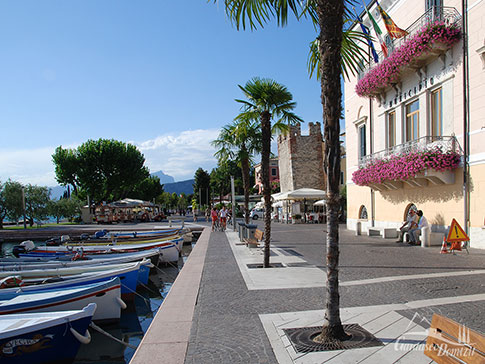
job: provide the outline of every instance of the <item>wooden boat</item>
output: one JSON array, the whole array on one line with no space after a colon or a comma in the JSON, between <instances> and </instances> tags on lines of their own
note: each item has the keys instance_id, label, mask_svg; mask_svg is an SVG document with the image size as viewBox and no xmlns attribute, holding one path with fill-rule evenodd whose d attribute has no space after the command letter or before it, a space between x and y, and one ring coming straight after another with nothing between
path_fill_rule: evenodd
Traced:
<instances>
[{"instance_id":1,"label":"wooden boat","mask_svg":"<svg viewBox=\"0 0 485 364\"><path fill-rule=\"evenodd\" d=\"M157 265L163 250L159 248L133 253L101 254L92 255L84 254L77 257L66 255L63 260L59 257L50 261L48 257L26 258L6 258L0 259L0 271L8 270L13 271L32 269L59 268L109 264L119 264L140 261L149 258L152 264Z\"/></svg>"},{"instance_id":2,"label":"wooden boat","mask_svg":"<svg viewBox=\"0 0 485 364\"><path fill-rule=\"evenodd\" d=\"M19 291L15 297L11 297L11 294L2 294L2 290L0 290L0 315L25 313L30 312L45 312L71 310L79 310L91 303L95 303L97 307L92 320L105 321L119 320L121 313L121 309L126 308L126 304L121 299L121 288L120 279L117 277L108 281L51 290L47 290L33 293L29 292Z\"/></svg>"},{"instance_id":3,"label":"wooden boat","mask_svg":"<svg viewBox=\"0 0 485 364\"><path fill-rule=\"evenodd\" d=\"M23 247L24 253L20 253L17 248L17 257L31 257L42 256L46 257L53 256L57 256L65 254L72 254L82 250L83 254L98 254L113 253L136 252L158 248L162 249L162 261L167 262L177 261L179 256L180 251L183 244L183 238L179 238L166 241L161 241L157 239L153 241L149 241L134 243L123 243L96 245L87 244L81 245L42 246L37 247L30 241L23 242L19 245Z\"/></svg>"},{"instance_id":4,"label":"wooden boat","mask_svg":"<svg viewBox=\"0 0 485 364\"><path fill-rule=\"evenodd\" d=\"M11 294L14 298L19 290L26 292L35 292L66 287L74 287L80 285L105 281L116 277L120 277L122 299L132 299L138 283L138 278L141 262L132 263L121 269L107 270L96 272L84 273L72 276L68 276L61 278L55 278L51 280L42 282L40 279L22 279L15 275L6 278L19 278L21 286L16 286L8 288L0 288L3 295Z\"/></svg>"},{"instance_id":5,"label":"wooden boat","mask_svg":"<svg viewBox=\"0 0 485 364\"><path fill-rule=\"evenodd\" d=\"M81 343L89 343L90 337L88 327L96 310L96 304L92 303L81 310L4 315L0 316L0 363L5 364L26 364L69 363L73 361Z\"/></svg>"}]
</instances>

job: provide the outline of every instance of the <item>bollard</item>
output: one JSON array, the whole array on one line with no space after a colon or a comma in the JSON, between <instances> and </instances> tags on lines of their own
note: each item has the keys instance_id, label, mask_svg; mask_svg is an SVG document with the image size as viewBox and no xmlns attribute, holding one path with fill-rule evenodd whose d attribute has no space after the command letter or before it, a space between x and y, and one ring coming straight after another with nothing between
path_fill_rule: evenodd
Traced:
<instances>
[{"instance_id":1,"label":"bollard","mask_svg":"<svg viewBox=\"0 0 485 364\"><path fill-rule=\"evenodd\" d=\"M356 236L360 236L361 234L361 223L360 221L356 223Z\"/></svg>"},{"instance_id":2,"label":"bollard","mask_svg":"<svg viewBox=\"0 0 485 364\"><path fill-rule=\"evenodd\" d=\"M238 222L238 233L240 241L243 242L245 234L244 235L245 223L243 222Z\"/></svg>"}]
</instances>

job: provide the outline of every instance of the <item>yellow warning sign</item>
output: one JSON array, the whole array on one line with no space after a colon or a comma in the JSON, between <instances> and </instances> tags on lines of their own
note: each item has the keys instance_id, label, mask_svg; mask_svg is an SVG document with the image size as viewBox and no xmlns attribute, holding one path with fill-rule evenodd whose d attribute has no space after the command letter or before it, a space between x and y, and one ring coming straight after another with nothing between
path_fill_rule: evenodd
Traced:
<instances>
[{"instance_id":1,"label":"yellow warning sign","mask_svg":"<svg viewBox=\"0 0 485 364\"><path fill-rule=\"evenodd\" d=\"M470 240L468 236L455 219L453 219L446 240L448 242L457 242L468 241Z\"/></svg>"}]
</instances>

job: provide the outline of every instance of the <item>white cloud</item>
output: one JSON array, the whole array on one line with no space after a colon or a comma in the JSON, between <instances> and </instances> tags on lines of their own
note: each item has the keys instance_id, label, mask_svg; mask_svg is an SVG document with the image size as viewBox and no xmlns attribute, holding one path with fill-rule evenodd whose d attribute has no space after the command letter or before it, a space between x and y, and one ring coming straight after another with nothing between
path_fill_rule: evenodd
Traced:
<instances>
[{"instance_id":1,"label":"white cloud","mask_svg":"<svg viewBox=\"0 0 485 364\"><path fill-rule=\"evenodd\" d=\"M209 143L218 137L219 129L201 129L185 131L177 134L173 133L158 136L153 139L140 142L130 142L138 147L145 157L145 163L151 172L155 172L161 170L166 174L173 176L177 181L193 178L196 169L201 167L209 171L216 166L217 162L213 155L215 150ZM43 148L10 150L0 150L0 181L4 181L9 178L24 184L32 184L48 186L58 185L55 179L54 165L52 161L52 156L57 146ZM65 144L63 148L76 148L79 144Z\"/></svg>"}]
</instances>

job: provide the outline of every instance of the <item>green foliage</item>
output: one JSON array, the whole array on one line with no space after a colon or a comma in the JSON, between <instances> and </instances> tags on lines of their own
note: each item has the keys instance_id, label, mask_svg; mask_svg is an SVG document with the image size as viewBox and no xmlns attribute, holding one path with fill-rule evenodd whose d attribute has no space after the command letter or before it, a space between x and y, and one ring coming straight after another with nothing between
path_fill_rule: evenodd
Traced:
<instances>
[{"instance_id":1,"label":"green foliage","mask_svg":"<svg viewBox=\"0 0 485 364\"><path fill-rule=\"evenodd\" d=\"M34 220L44 220L48 215L48 211L47 207L48 205L50 192L48 188L29 184L25 188L25 207L27 219L28 219L31 227L34 223Z\"/></svg>"},{"instance_id":2,"label":"green foliage","mask_svg":"<svg viewBox=\"0 0 485 364\"><path fill-rule=\"evenodd\" d=\"M202 205L207 205L211 202L209 200L210 192L207 196L207 191L210 187L210 176L207 171L203 170L202 168L198 168L195 173L194 180L194 194L196 201L199 201L199 192L201 193L200 200Z\"/></svg>"},{"instance_id":3,"label":"green foliage","mask_svg":"<svg viewBox=\"0 0 485 364\"><path fill-rule=\"evenodd\" d=\"M135 186L130 195L131 198L140 199L146 201L151 201L155 198L160 195L164 192L163 187L160 183L159 177L155 176L149 176Z\"/></svg>"},{"instance_id":4,"label":"green foliage","mask_svg":"<svg viewBox=\"0 0 485 364\"><path fill-rule=\"evenodd\" d=\"M47 207L48 214L51 216L56 217L58 225L60 218L66 218L72 221L80 215L81 211L81 207L82 203L74 196L70 198L62 198L56 201L52 200L49 201Z\"/></svg>"},{"instance_id":5,"label":"green foliage","mask_svg":"<svg viewBox=\"0 0 485 364\"><path fill-rule=\"evenodd\" d=\"M57 181L62 185L73 184L75 191L79 188L89 195L93 202L110 201L124 198L149 176L148 170L144 166L145 158L133 145L114 140L100 139L96 141L90 139L74 150L58 147L52 157L55 167Z\"/></svg>"},{"instance_id":6,"label":"green foliage","mask_svg":"<svg viewBox=\"0 0 485 364\"><path fill-rule=\"evenodd\" d=\"M3 228L3 219L8 218L12 221L17 221L21 217L23 213L22 198L22 185L18 182L8 180L4 183L0 183L0 228Z\"/></svg>"}]
</instances>

